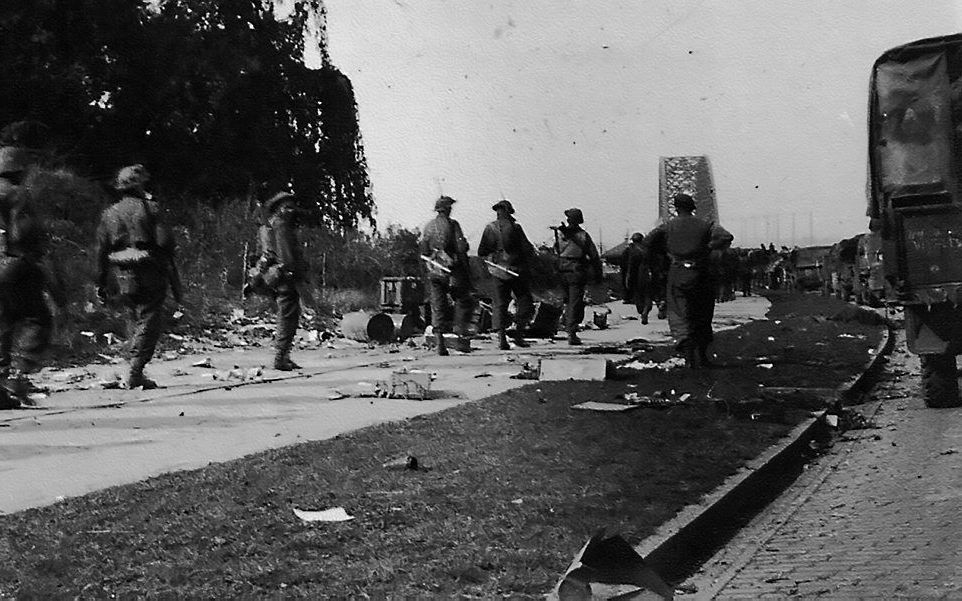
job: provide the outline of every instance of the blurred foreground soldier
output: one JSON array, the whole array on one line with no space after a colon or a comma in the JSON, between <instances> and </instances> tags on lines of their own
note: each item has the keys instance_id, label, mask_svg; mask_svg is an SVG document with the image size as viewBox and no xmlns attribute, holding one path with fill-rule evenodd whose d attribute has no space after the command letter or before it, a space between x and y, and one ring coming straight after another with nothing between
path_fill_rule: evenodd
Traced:
<instances>
[{"instance_id":1,"label":"blurred foreground soldier","mask_svg":"<svg viewBox=\"0 0 962 601\"><path fill-rule=\"evenodd\" d=\"M436 217L425 225L419 245L421 257L427 271L432 321L438 355L449 355L442 334L447 328L447 317L451 313L453 300L454 332L459 336L457 350L470 353L469 324L474 308L474 300L471 294L470 273L467 254L468 244L458 222L450 217L452 205L456 200L442 195L435 203Z\"/></svg>"},{"instance_id":2,"label":"blurred foreground soldier","mask_svg":"<svg viewBox=\"0 0 962 601\"><path fill-rule=\"evenodd\" d=\"M40 218L34 214L30 201L30 190L22 184L29 164L29 153L24 149L11 146L0 147L0 224L3 248L0 254L0 385L3 389L0 395L0 409L16 408L28 402L29 383L25 375L39 369L43 352L49 347L52 331L52 315L44 293L48 291L58 305L63 306L66 302L63 292L42 264L47 248L47 236Z\"/></svg>"},{"instance_id":3,"label":"blurred foreground soldier","mask_svg":"<svg viewBox=\"0 0 962 601\"><path fill-rule=\"evenodd\" d=\"M510 350L506 332L509 304L513 293L517 309L515 319L516 328L513 338L516 345L520 347L528 346L524 339L524 334L533 316L534 309L530 287L530 275L529 262L534 253L534 249L521 227L512 216L515 212L509 200L502 200L492 206L498 217L484 228L477 254L484 259L494 280L494 290L492 326L498 333L499 350Z\"/></svg>"},{"instance_id":4,"label":"blurred foreground soldier","mask_svg":"<svg viewBox=\"0 0 962 601\"><path fill-rule=\"evenodd\" d=\"M562 281L562 295L565 306L565 325L568 335L568 345L580 345L581 341L577 335L578 326L584 318L585 303L584 299L585 289L589 281L599 284L602 280L602 266L599 253L589 234L581 226L584 221L582 211L576 207L565 211L567 224L551 228L556 232L556 249L559 256L559 270Z\"/></svg>"},{"instance_id":5,"label":"blurred foreground soldier","mask_svg":"<svg viewBox=\"0 0 962 601\"><path fill-rule=\"evenodd\" d=\"M116 176L115 187L122 198L102 213L97 235L98 279L96 292L103 302L113 297L130 309L135 326L130 351L130 367L127 383L127 389L139 388L148 389L156 388L158 384L144 376L144 368L153 356L160 334L169 311L164 307L168 286L176 303L182 303L182 288L175 260L175 243L172 232L164 222L159 202L151 199L146 190L150 177L143 165L138 164L122 168Z\"/></svg>"},{"instance_id":6,"label":"blurred foreground soldier","mask_svg":"<svg viewBox=\"0 0 962 601\"><path fill-rule=\"evenodd\" d=\"M277 304L277 318L275 334L275 349L274 368L283 371L301 369L290 356L301 313L298 285L303 282L306 271L297 233L297 208L294 196L287 192L279 192L263 203L267 216L267 223L261 226L259 233L261 256L260 260L265 282Z\"/></svg>"},{"instance_id":7,"label":"blurred foreground soldier","mask_svg":"<svg viewBox=\"0 0 962 601\"><path fill-rule=\"evenodd\" d=\"M648 324L650 314L652 307L651 280L651 272L648 248L643 244L644 236L640 233L635 232L631 237L629 244L626 248L622 260L625 270L625 299L634 304L641 319L642 324Z\"/></svg>"},{"instance_id":8,"label":"blurred foreground soldier","mask_svg":"<svg viewBox=\"0 0 962 601\"><path fill-rule=\"evenodd\" d=\"M711 323L714 307L714 291L709 260L710 251L729 246L734 237L722 227L693 215L695 208L694 200L688 194L679 194L673 197L677 215L654 229L646 239L651 253L666 253L671 262L668 273L667 307L670 330L676 341L677 349L689 367L710 366L707 349L713 338Z\"/></svg>"}]
</instances>

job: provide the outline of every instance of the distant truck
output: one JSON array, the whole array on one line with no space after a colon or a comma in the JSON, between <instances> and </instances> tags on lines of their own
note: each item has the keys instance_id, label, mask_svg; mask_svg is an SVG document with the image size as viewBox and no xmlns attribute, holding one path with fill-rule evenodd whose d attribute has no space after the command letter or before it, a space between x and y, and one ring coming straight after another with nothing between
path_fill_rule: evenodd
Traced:
<instances>
[{"instance_id":1,"label":"distant truck","mask_svg":"<svg viewBox=\"0 0 962 601\"><path fill-rule=\"evenodd\" d=\"M855 258L853 289L857 303L874 307L881 307L886 295L885 289L884 268L881 246L881 238L878 232L870 232L862 234L858 237L857 252Z\"/></svg>"},{"instance_id":2,"label":"distant truck","mask_svg":"<svg viewBox=\"0 0 962 601\"><path fill-rule=\"evenodd\" d=\"M792 254L792 275L796 291L801 292L816 290L827 290L827 283L830 279L830 275L827 270L827 263L831 250L831 246L814 246L810 247L799 248Z\"/></svg>"},{"instance_id":3,"label":"distant truck","mask_svg":"<svg viewBox=\"0 0 962 601\"><path fill-rule=\"evenodd\" d=\"M962 351L962 187L962 34L914 41L887 51L876 60L871 71L868 119L869 183L868 213L873 231L879 231L883 274L896 302L904 306L906 334L909 350L920 355L925 403L931 407L960 406L955 356Z\"/></svg>"}]
</instances>

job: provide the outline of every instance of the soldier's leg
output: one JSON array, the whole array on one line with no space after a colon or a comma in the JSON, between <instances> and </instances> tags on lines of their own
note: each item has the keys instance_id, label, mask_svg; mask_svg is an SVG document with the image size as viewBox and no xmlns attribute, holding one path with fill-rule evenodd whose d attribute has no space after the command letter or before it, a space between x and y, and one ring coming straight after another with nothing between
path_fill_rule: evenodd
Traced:
<instances>
[{"instance_id":1,"label":"soldier's leg","mask_svg":"<svg viewBox=\"0 0 962 601\"><path fill-rule=\"evenodd\" d=\"M584 304L585 283L581 278L571 277L568 284L566 314L566 329L568 333L568 341L569 345L581 345L581 340L577 335L578 327L584 319L585 303Z\"/></svg>"},{"instance_id":2,"label":"soldier's leg","mask_svg":"<svg viewBox=\"0 0 962 601\"><path fill-rule=\"evenodd\" d=\"M156 387L156 383L144 376L144 370L146 365L153 357L166 316L164 306L165 294L161 292L149 296L145 295L138 298L132 310L134 318L134 334L131 342L130 371L128 377L128 388L142 387L147 389Z\"/></svg>"},{"instance_id":3,"label":"soldier's leg","mask_svg":"<svg viewBox=\"0 0 962 601\"><path fill-rule=\"evenodd\" d=\"M492 319L492 327L498 335L498 345L500 350L507 350L511 347L509 347L505 332L507 327L508 317L508 306L510 302L511 292L511 281L493 278Z\"/></svg>"},{"instance_id":4,"label":"soldier's leg","mask_svg":"<svg viewBox=\"0 0 962 601\"><path fill-rule=\"evenodd\" d=\"M436 345L437 355L446 356L449 354L444 341L443 333L446 328L447 298L447 286L446 282L433 280L428 280L428 286L429 300L431 309L432 323Z\"/></svg>"},{"instance_id":5,"label":"soldier's leg","mask_svg":"<svg viewBox=\"0 0 962 601\"><path fill-rule=\"evenodd\" d=\"M529 283L527 279L519 277L511 280L512 289L515 297L516 309L515 322L516 326L514 339L517 345L523 347L528 346L524 339L525 333L534 316L534 305Z\"/></svg>"},{"instance_id":6,"label":"soldier's leg","mask_svg":"<svg viewBox=\"0 0 962 601\"><path fill-rule=\"evenodd\" d=\"M276 291L276 300L278 308L275 336L275 349L274 368L283 371L291 371L301 367L293 362L290 356L294 338L299 324L300 312L300 297L296 287L292 284L281 284Z\"/></svg>"},{"instance_id":7,"label":"soldier's leg","mask_svg":"<svg viewBox=\"0 0 962 601\"><path fill-rule=\"evenodd\" d=\"M471 352L470 339L471 322L475 307L475 301L471 293L470 287L466 285L450 286L450 294L455 304L454 311L454 329L459 338L457 350L464 352Z\"/></svg>"}]
</instances>

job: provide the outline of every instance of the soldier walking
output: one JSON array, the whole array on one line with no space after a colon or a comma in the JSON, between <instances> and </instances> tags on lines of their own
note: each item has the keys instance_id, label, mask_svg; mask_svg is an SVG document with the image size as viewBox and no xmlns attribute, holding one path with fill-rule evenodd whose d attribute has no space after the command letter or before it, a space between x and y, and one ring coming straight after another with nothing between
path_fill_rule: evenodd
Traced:
<instances>
[{"instance_id":1,"label":"soldier walking","mask_svg":"<svg viewBox=\"0 0 962 601\"><path fill-rule=\"evenodd\" d=\"M534 254L534 248L513 216L515 211L510 201L503 199L492 206L498 217L484 228L477 254L485 260L494 279L494 289L492 325L498 334L499 350L510 350L506 330L508 319L508 307L513 293L517 307L513 340L518 347L528 347L524 339L524 333L533 316L534 309L530 287L530 271L529 262Z\"/></svg>"},{"instance_id":2,"label":"soldier walking","mask_svg":"<svg viewBox=\"0 0 962 601\"><path fill-rule=\"evenodd\" d=\"M130 309L134 324L134 334L131 342L129 371L126 388L154 389L158 385L144 375L145 366L152 359L162 328L170 310L164 307L168 286L176 303L182 303L182 287L175 259L176 246L172 232L164 221L159 203L148 195L146 187L151 177L143 165L137 164L120 169L116 177L115 188L122 198L102 213L97 235L98 278L97 293L102 302L114 296Z\"/></svg>"},{"instance_id":3,"label":"soldier walking","mask_svg":"<svg viewBox=\"0 0 962 601\"><path fill-rule=\"evenodd\" d=\"M647 243L652 253L667 254L671 262L668 272L668 283L667 302L669 326L678 351L684 358L688 367L710 366L707 349L713 338L711 323L715 301L709 256L711 251L727 247L733 239L732 235L720 226L695 216L695 203L691 196L683 193L673 197L677 215L654 229L647 237Z\"/></svg>"},{"instance_id":4,"label":"soldier walking","mask_svg":"<svg viewBox=\"0 0 962 601\"><path fill-rule=\"evenodd\" d=\"M625 297L627 301L634 304L643 324L648 324L653 303L651 288L651 270L648 250L644 243L644 235L637 232L631 235L630 244L625 249L622 259L625 272Z\"/></svg>"},{"instance_id":5,"label":"soldier walking","mask_svg":"<svg viewBox=\"0 0 962 601\"><path fill-rule=\"evenodd\" d=\"M470 271L467 254L469 247L458 222L450 217L455 199L442 195L435 203L436 217L425 225L418 247L427 272L432 322L438 355L444 356L449 355L442 335L448 328L453 301L454 332L458 335L457 351L471 352L469 333L471 317L475 306L471 291Z\"/></svg>"},{"instance_id":6,"label":"soldier walking","mask_svg":"<svg viewBox=\"0 0 962 601\"><path fill-rule=\"evenodd\" d=\"M266 223L259 228L259 241L265 282L277 304L277 317L274 342L275 346L274 368L281 371L293 371L301 368L290 357L301 313L299 286L305 279L306 269L297 234L297 209L294 195L288 192L279 192L266 201L263 205L267 215Z\"/></svg>"},{"instance_id":7,"label":"soldier walking","mask_svg":"<svg viewBox=\"0 0 962 601\"><path fill-rule=\"evenodd\" d=\"M31 191L22 184L30 161L28 150L12 146L0 147L0 225L2 249L0 256L0 388L0 409L12 409L29 403L27 395L31 386L25 375L39 369L43 353L49 347L52 331L52 316L45 297L45 292L49 292L57 304L62 307L67 303L62 289L42 263L47 250L48 237L39 216L35 215L30 196Z\"/></svg>"},{"instance_id":8,"label":"soldier walking","mask_svg":"<svg viewBox=\"0 0 962 601\"><path fill-rule=\"evenodd\" d=\"M602 266L599 253L589 234L580 225L584 223L583 212L577 208L570 208L564 212L567 223L553 228L556 233L556 250L559 256L559 270L562 282L562 295L565 306L564 316L569 345L578 345L583 344L577 334L578 326L584 318L585 303L584 299L585 289L589 280L599 284L602 280Z\"/></svg>"}]
</instances>

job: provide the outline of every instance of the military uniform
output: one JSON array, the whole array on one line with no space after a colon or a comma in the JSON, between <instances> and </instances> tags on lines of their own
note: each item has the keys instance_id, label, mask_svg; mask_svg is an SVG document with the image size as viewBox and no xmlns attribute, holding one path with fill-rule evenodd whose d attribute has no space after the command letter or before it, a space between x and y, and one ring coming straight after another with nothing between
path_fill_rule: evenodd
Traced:
<instances>
[{"instance_id":1,"label":"military uniform","mask_svg":"<svg viewBox=\"0 0 962 601\"><path fill-rule=\"evenodd\" d=\"M651 290L651 272L648 249L642 243L643 237L639 232L632 236L631 242L626 248L622 257L622 263L625 274L625 300L634 304L643 324L647 324L650 312L653 304Z\"/></svg>"},{"instance_id":2,"label":"military uniform","mask_svg":"<svg viewBox=\"0 0 962 601\"><path fill-rule=\"evenodd\" d=\"M584 222L581 209L574 208L564 211L569 225L555 229L559 236L556 241L556 248L559 258L559 270L562 282L562 296L565 307L564 319L569 344L581 344L577 334L578 325L583 321L585 308L584 297L586 287L590 279L599 284L602 278L602 264L597 248L588 233L579 226Z\"/></svg>"},{"instance_id":3,"label":"military uniform","mask_svg":"<svg viewBox=\"0 0 962 601\"><path fill-rule=\"evenodd\" d=\"M447 317L452 314L452 300L453 304L454 331L459 337L458 350L465 352L470 351L470 322L475 306L471 285L467 253L469 247L458 222L450 217L450 209L455 200L442 195L434 205L438 215L424 226L419 246L421 256L431 261L424 261L428 276L428 287L434 332L438 353L442 355L447 354L442 334L450 329Z\"/></svg>"},{"instance_id":4,"label":"military uniform","mask_svg":"<svg viewBox=\"0 0 962 601\"><path fill-rule=\"evenodd\" d=\"M154 388L157 384L144 376L144 368L153 356L165 321L169 313L164 304L169 286L177 303L182 301L181 283L175 261L175 242L171 230L164 222L159 203L147 199L144 187L150 177L141 164L120 170L115 186L122 196L120 200L103 211L97 233L98 293L102 299L112 295L129 308L134 322L134 332L130 345L130 368L127 384L128 388Z\"/></svg>"},{"instance_id":5,"label":"military uniform","mask_svg":"<svg viewBox=\"0 0 962 601\"><path fill-rule=\"evenodd\" d=\"M29 190L20 183L27 166L26 150L13 147L2 147L0 151L0 242L2 248L0 255L0 379L4 392L0 405L15 408L25 401L27 383L22 374L34 372L39 368L42 355L49 346L52 332L52 316L45 297L45 291L50 291L60 306L66 303L61 291L53 283L42 263L47 247L47 235L39 217L34 214Z\"/></svg>"},{"instance_id":6,"label":"military uniform","mask_svg":"<svg viewBox=\"0 0 962 601\"><path fill-rule=\"evenodd\" d=\"M492 324L493 329L498 332L500 349L505 350L509 349L505 332L508 320L508 307L513 293L516 303L516 321L515 340L519 346L525 346L523 335L533 316L534 309L530 285L529 259L534 255L534 249L521 227L511 215L515 212L509 200L501 200L491 208L499 213L499 217L484 228L477 255L500 267L488 265L488 269L494 279L494 290Z\"/></svg>"},{"instance_id":7,"label":"military uniform","mask_svg":"<svg viewBox=\"0 0 962 601\"><path fill-rule=\"evenodd\" d=\"M301 367L291 360L290 355L300 316L300 296L298 287L305 279L306 269L297 234L297 228L294 218L293 206L289 201L293 199L293 195L286 193L279 193L265 203L265 208L270 216L265 225L261 226L259 233L261 252L263 259L276 270L276 281L271 283L278 311L275 334L275 352L274 367L283 371L290 371Z\"/></svg>"},{"instance_id":8,"label":"military uniform","mask_svg":"<svg viewBox=\"0 0 962 601\"><path fill-rule=\"evenodd\" d=\"M677 195L675 201L680 214L655 228L647 237L648 248L655 253L666 253L671 262L668 272L667 308L670 329L679 350L691 367L708 363L707 348L713 338L711 323L714 307L715 293L708 256L712 250L724 248L732 242L733 236L723 228L691 214L694 209L694 201L686 195Z\"/></svg>"}]
</instances>

